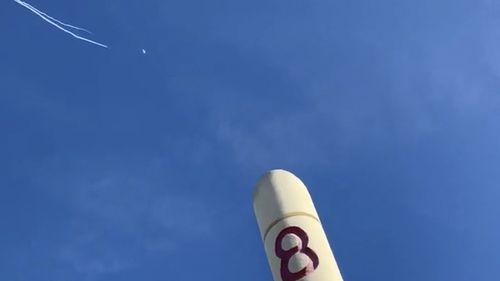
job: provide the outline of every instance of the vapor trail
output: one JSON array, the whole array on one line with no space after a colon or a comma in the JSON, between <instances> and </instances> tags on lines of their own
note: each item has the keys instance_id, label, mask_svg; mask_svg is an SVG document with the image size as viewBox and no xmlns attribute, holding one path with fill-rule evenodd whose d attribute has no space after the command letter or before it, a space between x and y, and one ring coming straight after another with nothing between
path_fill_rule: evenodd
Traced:
<instances>
[{"instance_id":1,"label":"vapor trail","mask_svg":"<svg viewBox=\"0 0 500 281\"><path fill-rule=\"evenodd\" d=\"M16 2L28 8L28 7L33 11L35 11L41 15L51 20L52 21L64 26L78 30L83 31L89 34L94 34L88 30L87 29L76 26L71 25L63 22L57 19L52 17L44 12L38 9L32 5L25 2L23 2L19 0L13 0Z\"/></svg>"},{"instance_id":2,"label":"vapor trail","mask_svg":"<svg viewBox=\"0 0 500 281\"><path fill-rule=\"evenodd\" d=\"M40 11L29 4L24 2L20 0L13 0L17 3L28 9L40 17L45 21L66 33L67 33L78 39L104 48L108 48L108 46L98 42L89 39L78 35L68 30L61 26L61 25L77 29L86 31L84 29L66 24L60 21L49 16L43 12Z\"/></svg>"}]
</instances>

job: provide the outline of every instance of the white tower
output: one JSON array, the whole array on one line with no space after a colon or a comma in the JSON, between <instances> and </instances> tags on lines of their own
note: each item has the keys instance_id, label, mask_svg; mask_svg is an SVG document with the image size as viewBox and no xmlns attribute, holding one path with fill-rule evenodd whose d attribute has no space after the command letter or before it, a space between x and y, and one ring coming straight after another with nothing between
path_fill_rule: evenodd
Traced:
<instances>
[{"instance_id":1,"label":"white tower","mask_svg":"<svg viewBox=\"0 0 500 281\"><path fill-rule=\"evenodd\" d=\"M254 190L253 199L254 210L267 257L270 265L274 281L342 281L342 278L312 200L305 186L300 179L288 171L280 170L271 170L261 177Z\"/></svg>"}]
</instances>

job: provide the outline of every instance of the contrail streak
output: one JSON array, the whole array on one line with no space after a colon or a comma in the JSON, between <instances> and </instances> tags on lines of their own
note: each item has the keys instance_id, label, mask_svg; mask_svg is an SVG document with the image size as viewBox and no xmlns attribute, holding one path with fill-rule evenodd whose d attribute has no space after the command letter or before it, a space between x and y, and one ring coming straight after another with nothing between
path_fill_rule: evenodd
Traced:
<instances>
[{"instance_id":1,"label":"contrail streak","mask_svg":"<svg viewBox=\"0 0 500 281\"><path fill-rule=\"evenodd\" d=\"M40 11L29 4L24 2L20 0L13 0L17 3L28 9L40 17L45 21L66 33L67 33L78 39L104 48L108 48L108 46L98 42L89 39L78 35L68 30L61 26L61 25L72 28L89 32L88 31L84 29L64 23L60 21L49 16L43 12Z\"/></svg>"},{"instance_id":2,"label":"contrail streak","mask_svg":"<svg viewBox=\"0 0 500 281\"><path fill-rule=\"evenodd\" d=\"M38 9L30 4L23 2L19 0L13 0L16 2L32 10L33 11L35 11L41 15L61 25L78 30L86 32L89 34L94 34L88 30L87 29L71 25L63 22L57 19L52 17L44 12Z\"/></svg>"}]
</instances>

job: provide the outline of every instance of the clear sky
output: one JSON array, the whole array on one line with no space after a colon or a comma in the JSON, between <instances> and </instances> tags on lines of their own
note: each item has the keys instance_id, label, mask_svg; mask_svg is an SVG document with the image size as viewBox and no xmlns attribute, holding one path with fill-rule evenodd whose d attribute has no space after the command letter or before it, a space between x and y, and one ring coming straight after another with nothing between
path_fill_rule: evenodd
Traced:
<instances>
[{"instance_id":1,"label":"clear sky","mask_svg":"<svg viewBox=\"0 0 500 281\"><path fill-rule=\"evenodd\" d=\"M259 176L270 168L283 168L294 172L308 185L346 281L391 281L495 280L500 274L500 3L492 0L339 0L287 1L265 0L240 1L168 0L88 0L84 1L34 0L28 3L63 21L92 30L91 39L110 45L108 50L70 37L11 0L0 3L0 279L5 281L224 280L272 280L251 206L252 189Z\"/></svg>"}]
</instances>

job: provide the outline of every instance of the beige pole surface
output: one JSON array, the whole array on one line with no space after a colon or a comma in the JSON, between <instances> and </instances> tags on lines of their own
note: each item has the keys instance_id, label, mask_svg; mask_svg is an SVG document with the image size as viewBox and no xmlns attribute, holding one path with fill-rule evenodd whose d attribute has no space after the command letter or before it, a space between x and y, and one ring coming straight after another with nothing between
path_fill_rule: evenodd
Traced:
<instances>
[{"instance_id":1,"label":"beige pole surface","mask_svg":"<svg viewBox=\"0 0 500 281\"><path fill-rule=\"evenodd\" d=\"M275 281L341 281L342 278L311 198L305 186L299 178L286 170L272 170L260 178L254 190L253 200L254 210L270 267Z\"/></svg>"}]
</instances>

